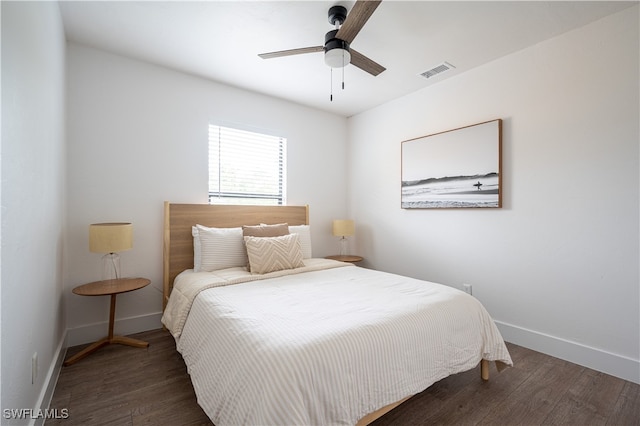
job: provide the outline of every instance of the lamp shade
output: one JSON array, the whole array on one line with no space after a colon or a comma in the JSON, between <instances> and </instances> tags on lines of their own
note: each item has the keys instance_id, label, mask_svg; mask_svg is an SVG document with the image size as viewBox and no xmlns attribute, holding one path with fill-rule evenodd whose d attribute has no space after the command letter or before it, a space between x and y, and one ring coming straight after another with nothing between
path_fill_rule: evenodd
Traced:
<instances>
[{"instance_id":1,"label":"lamp shade","mask_svg":"<svg viewBox=\"0 0 640 426\"><path fill-rule=\"evenodd\" d=\"M333 220L333 235L342 237L354 235L355 231L355 226L353 220Z\"/></svg>"},{"instance_id":2,"label":"lamp shade","mask_svg":"<svg viewBox=\"0 0 640 426\"><path fill-rule=\"evenodd\" d=\"M89 247L91 252L102 253L113 253L128 250L133 247L133 227L131 223L98 223L96 224L91 224L89 228Z\"/></svg>"}]
</instances>

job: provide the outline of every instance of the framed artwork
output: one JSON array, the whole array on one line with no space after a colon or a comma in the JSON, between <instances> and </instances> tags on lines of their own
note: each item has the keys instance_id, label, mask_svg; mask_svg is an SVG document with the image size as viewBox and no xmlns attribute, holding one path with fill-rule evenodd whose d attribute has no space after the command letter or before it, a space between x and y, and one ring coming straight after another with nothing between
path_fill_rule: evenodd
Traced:
<instances>
[{"instance_id":1,"label":"framed artwork","mask_svg":"<svg viewBox=\"0 0 640 426\"><path fill-rule=\"evenodd\" d=\"M401 207L405 209L463 208L502 208L501 155L502 119L490 121L413 139L401 142Z\"/></svg>"}]
</instances>

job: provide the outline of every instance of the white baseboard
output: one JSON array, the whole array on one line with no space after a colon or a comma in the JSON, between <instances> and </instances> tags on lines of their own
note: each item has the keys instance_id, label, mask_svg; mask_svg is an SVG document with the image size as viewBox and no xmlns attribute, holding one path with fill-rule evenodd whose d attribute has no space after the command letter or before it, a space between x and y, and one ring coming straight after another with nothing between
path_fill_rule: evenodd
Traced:
<instances>
[{"instance_id":1,"label":"white baseboard","mask_svg":"<svg viewBox=\"0 0 640 426\"><path fill-rule=\"evenodd\" d=\"M157 313L147 314L139 316L120 319L116 320L114 326L114 334L121 335L128 335L150 330L158 329L162 327L161 321L162 313ZM104 321L74 328L67 329L67 345L68 347L94 342L108 335L108 321Z\"/></svg>"},{"instance_id":2,"label":"white baseboard","mask_svg":"<svg viewBox=\"0 0 640 426\"><path fill-rule=\"evenodd\" d=\"M495 322L505 341L561 359L632 382L640 384L640 360L630 358L587 346L574 342L502 322L496 320Z\"/></svg>"},{"instance_id":3,"label":"white baseboard","mask_svg":"<svg viewBox=\"0 0 640 426\"><path fill-rule=\"evenodd\" d=\"M65 331L57 347L52 361L47 372L35 409L36 412L45 412L50 406L57 382L62 366L67 347L66 343L67 333ZM43 426L45 421L44 416L29 420L29 425L34 426Z\"/></svg>"}]
</instances>

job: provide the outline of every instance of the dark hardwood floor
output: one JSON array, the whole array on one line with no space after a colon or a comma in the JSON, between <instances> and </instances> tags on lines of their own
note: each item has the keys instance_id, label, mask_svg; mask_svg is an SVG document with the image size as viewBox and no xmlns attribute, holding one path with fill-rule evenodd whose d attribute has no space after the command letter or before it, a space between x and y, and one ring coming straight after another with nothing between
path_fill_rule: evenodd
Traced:
<instances>
[{"instance_id":1,"label":"dark hardwood floor","mask_svg":"<svg viewBox=\"0 0 640 426\"><path fill-rule=\"evenodd\" d=\"M479 368L443 379L375 422L376 426L395 425L640 425L640 385L632 383L508 343L515 366L499 373L491 365L491 379L487 382L481 382ZM165 330L155 330L130 336L150 342L148 350L116 345L108 346L71 366L62 367L50 408L67 409L70 416L66 419L48 420L45 425L212 425L198 404L184 362L176 350L173 338ZM77 353L83 346L69 348L67 356Z\"/></svg>"}]
</instances>

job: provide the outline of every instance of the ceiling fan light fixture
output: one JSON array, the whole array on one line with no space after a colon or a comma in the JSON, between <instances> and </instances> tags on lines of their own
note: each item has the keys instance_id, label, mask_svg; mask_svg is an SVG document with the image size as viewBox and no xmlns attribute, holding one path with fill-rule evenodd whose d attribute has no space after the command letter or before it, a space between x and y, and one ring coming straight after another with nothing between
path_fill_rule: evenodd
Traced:
<instances>
[{"instance_id":1,"label":"ceiling fan light fixture","mask_svg":"<svg viewBox=\"0 0 640 426\"><path fill-rule=\"evenodd\" d=\"M331 30L325 36L325 43L324 47L325 53L325 64L333 68L343 68L351 62L351 55L349 49L349 43L335 37L338 31L339 30Z\"/></svg>"},{"instance_id":2,"label":"ceiling fan light fixture","mask_svg":"<svg viewBox=\"0 0 640 426\"><path fill-rule=\"evenodd\" d=\"M325 52L325 64L332 68L342 68L349 64L351 60L351 56L350 52L346 49L339 48L335 48Z\"/></svg>"}]
</instances>

